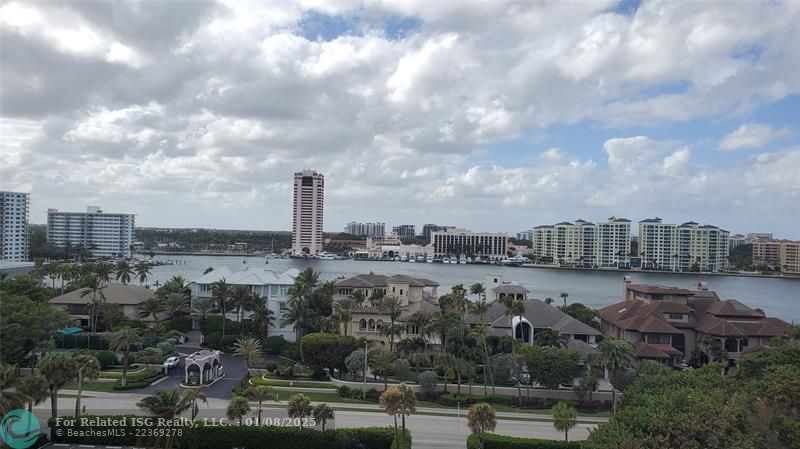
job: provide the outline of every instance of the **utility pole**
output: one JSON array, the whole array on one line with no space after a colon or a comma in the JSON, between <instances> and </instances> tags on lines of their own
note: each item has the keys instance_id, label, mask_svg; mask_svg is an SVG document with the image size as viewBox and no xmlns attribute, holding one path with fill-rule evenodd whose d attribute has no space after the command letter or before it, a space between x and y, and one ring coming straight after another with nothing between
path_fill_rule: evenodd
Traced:
<instances>
[{"instance_id":1,"label":"utility pole","mask_svg":"<svg viewBox=\"0 0 800 449\"><path fill-rule=\"evenodd\" d=\"M362 399L366 399L366 393L367 375L368 365L367 361L368 355L368 341L365 341L365 351L364 372L364 377L362 393Z\"/></svg>"}]
</instances>

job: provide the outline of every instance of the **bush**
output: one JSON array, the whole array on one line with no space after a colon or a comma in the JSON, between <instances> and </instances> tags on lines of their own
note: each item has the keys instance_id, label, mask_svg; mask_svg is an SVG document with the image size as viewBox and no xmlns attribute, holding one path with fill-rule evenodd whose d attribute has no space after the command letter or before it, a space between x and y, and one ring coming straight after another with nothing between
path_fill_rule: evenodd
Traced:
<instances>
[{"instance_id":1,"label":"bush","mask_svg":"<svg viewBox=\"0 0 800 449\"><path fill-rule=\"evenodd\" d=\"M119 361L115 353L111 351L99 351L94 354L98 360L102 369L106 369L119 363Z\"/></svg>"},{"instance_id":2,"label":"bush","mask_svg":"<svg viewBox=\"0 0 800 449\"><path fill-rule=\"evenodd\" d=\"M179 331L185 333L192 330L192 319L187 316L175 316L166 323L167 327L170 329Z\"/></svg>"},{"instance_id":3,"label":"bush","mask_svg":"<svg viewBox=\"0 0 800 449\"><path fill-rule=\"evenodd\" d=\"M213 349L218 349L220 346L221 334L217 332L212 332L205 336L204 341L205 345Z\"/></svg>"},{"instance_id":4,"label":"bush","mask_svg":"<svg viewBox=\"0 0 800 449\"><path fill-rule=\"evenodd\" d=\"M221 336L219 345L221 350L228 352L232 351L234 344L238 341L240 337L235 335L226 335L222 337Z\"/></svg>"},{"instance_id":5,"label":"bush","mask_svg":"<svg viewBox=\"0 0 800 449\"><path fill-rule=\"evenodd\" d=\"M272 361L267 361L265 364L265 368L268 372L272 372L271 373L275 371L278 365L274 362Z\"/></svg>"},{"instance_id":6,"label":"bush","mask_svg":"<svg viewBox=\"0 0 800 449\"><path fill-rule=\"evenodd\" d=\"M350 388L345 385L343 385L337 388L337 393L340 398L347 399L360 399L371 401L378 402L379 399L382 392L375 389L370 389L366 391L366 399L363 395L361 389Z\"/></svg>"},{"instance_id":7,"label":"bush","mask_svg":"<svg viewBox=\"0 0 800 449\"><path fill-rule=\"evenodd\" d=\"M586 400L584 401L579 401L576 407L578 411L586 413L593 413L606 411L610 411L612 408L612 401L608 400Z\"/></svg>"},{"instance_id":8,"label":"bush","mask_svg":"<svg viewBox=\"0 0 800 449\"><path fill-rule=\"evenodd\" d=\"M484 439L484 449L581 449L581 442L565 442L558 440L531 439L492 434L485 434ZM480 440L477 435L473 434L467 438L467 449L481 449Z\"/></svg>"},{"instance_id":9,"label":"bush","mask_svg":"<svg viewBox=\"0 0 800 449\"><path fill-rule=\"evenodd\" d=\"M410 365L408 359L400 358L393 361L393 368L394 374L397 378L401 379L405 379L405 378L409 373L410 369Z\"/></svg>"},{"instance_id":10,"label":"bush","mask_svg":"<svg viewBox=\"0 0 800 449\"><path fill-rule=\"evenodd\" d=\"M222 334L222 315L212 315L207 317L207 333L216 333ZM235 321L230 320L226 320L226 331L230 332L231 330L238 329L239 323Z\"/></svg>"},{"instance_id":11,"label":"bush","mask_svg":"<svg viewBox=\"0 0 800 449\"><path fill-rule=\"evenodd\" d=\"M426 371L418 375L417 381L423 393L427 395L435 391L438 383L438 377L435 371Z\"/></svg>"},{"instance_id":12,"label":"bush","mask_svg":"<svg viewBox=\"0 0 800 449\"><path fill-rule=\"evenodd\" d=\"M263 349L266 354L275 355L281 355L288 342L284 338L283 336L269 336L263 340Z\"/></svg>"},{"instance_id":13,"label":"bush","mask_svg":"<svg viewBox=\"0 0 800 449\"><path fill-rule=\"evenodd\" d=\"M393 449L394 430L390 428L348 428L320 431L295 427L265 426L199 426L194 430L192 438L196 444L197 449L231 449L243 447L250 449L272 449L276 448L287 449L297 448L308 449L343 449L358 448L381 449ZM404 449L410 447L411 436L407 434L406 443L397 449Z\"/></svg>"},{"instance_id":14,"label":"bush","mask_svg":"<svg viewBox=\"0 0 800 449\"><path fill-rule=\"evenodd\" d=\"M512 406L512 398L507 396L490 395L488 396L471 396L457 395L450 393L439 395L439 397L434 401L440 404L453 407L460 403L462 406L480 403L487 403L495 405L499 405Z\"/></svg>"},{"instance_id":15,"label":"bush","mask_svg":"<svg viewBox=\"0 0 800 449\"><path fill-rule=\"evenodd\" d=\"M162 371L150 368L142 372L128 375L127 380L127 384L124 386L121 385L121 377L114 386L113 389L119 391L124 391L142 388L149 386L154 381L163 376Z\"/></svg>"},{"instance_id":16,"label":"bush","mask_svg":"<svg viewBox=\"0 0 800 449\"><path fill-rule=\"evenodd\" d=\"M555 399L544 398L536 397L516 396L511 397L512 406L521 408L542 409L549 409L556 405L559 401Z\"/></svg>"}]
</instances>

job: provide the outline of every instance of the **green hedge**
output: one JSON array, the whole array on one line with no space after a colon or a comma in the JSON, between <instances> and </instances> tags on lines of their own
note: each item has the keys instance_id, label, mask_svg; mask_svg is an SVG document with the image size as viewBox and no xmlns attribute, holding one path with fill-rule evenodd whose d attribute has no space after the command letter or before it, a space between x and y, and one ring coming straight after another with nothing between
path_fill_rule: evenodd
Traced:
<instances>
[{"instance_id":1,"label":"green hedge","mask_svg":"<svg viewBox=\"0 0 800 449\"><path fill-rule=\"evenodd\" d=\"M484 449L581 449L581 442L565 442L556 440L536 439L523 438L492 434L485 434L485 440ZM480 441L477 435L473 434L467 438L467 449L481 449Z\"/></svg>"},{"instance_id":2,"label":"green hedge","mask_svg":"<svg viewBox=\"0 0 800 449\"><path fill-rule=\"evenodd\" d=\"M126 386L121 386L121 377L117 382L112 389L119 391L124 391L142 388L149 386L154 381L165 375L161 372L153 369L147 369L142 373L134 374L128 376Z\"/></svg>"},{"instance_id":3,"label":"green hedge","mask_svg":"<svg viewBox=\"0 0 800 449\"><path fill-rule=\"evenodd\" d=\"M259 449L347 449L358 447L373 449L410 449L412 439L409 431L400 445L394 444L394 431L392 427L349 428L321 431L291 427L269 426L207 426L199 425L194 428L181 427L183 435L175 438L174 446L184 449L232 449L236 448ZM139 427L131 425L111 427L116 430L116 435L99 434L78 436L74 435L75 431L90 432L107 426L80 426L80 421L74 425L65 426L63 421L56 425L56 420L51 418L49 421L54 443L151 447L146 445L155 443L152 439L136 438L136 431ZM131 424L132 415L100 416L85 415L81 417L90 420L97 418L104 419L123 420L127 424ZM66 431L69 427L73 431L73 435L68 435ZM72 421L76 418L70 416L61 418Z\"/></svg>"}]
</instances>

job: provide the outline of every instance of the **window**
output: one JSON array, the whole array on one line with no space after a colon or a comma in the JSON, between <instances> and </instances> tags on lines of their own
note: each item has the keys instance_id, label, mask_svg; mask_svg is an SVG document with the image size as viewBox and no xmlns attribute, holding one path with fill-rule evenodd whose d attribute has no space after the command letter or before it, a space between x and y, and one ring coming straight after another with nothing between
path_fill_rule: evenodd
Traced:
<instances>
[{"instance_id":1,"label":"window","mask_svg":"<svg viewBox=\"0 0 800 449\"><path fill-rule=\"evenodd\" d=\"M403 289L400 289L400 294L402 297L403 293Z\"/></svg>"},{"instance_id":2,"label":"window","mask_svg":"<svg viewBox=\"0 0 800 449\"><path fill-rule=\"evenodd\" d=\"M684 319L684 315L682 314L668 314L668 319L673 320L682 320Z\"/></svg>"},{"instance_id":3,"label":"window","mask_svg":"<svg viewBox=\"0 0 800 449\"><path fill-rule=\"evenodd\" d=\"M371 319L370 319L368 323L368 331L375 331L375 321Z\"/></svg>"},{"instance_id":4,"label":"window","mask_svg":"<svg viewBox=\"0 0 800 449\"><path fill-rule=\"evenodd\" d=\"M361 319L359 322L359 330L362 331L366 331L367 329L367 322L365 319Z\"/></svg>"},{"instance_id":5,"label":"window","mask_svg":"<svg viewBox=\"0 0 800 449\"><path fill-rule=\"evenodd\" d=\"M380 318L377 322L377 330L379 333L382 329L384 324L383 320L380 320Z\"/></svg>"},{"instance_id":6,"label":"window","mask_svg":"<svg viewBox=\"0 0 800 449\"><path fill-rule=\"evenodd\" d=\"M645 339L647 343L654 344L660 344L671 345L671 336L666 334L646 334Z\"/></svg>"},{"instance_id":7,"label":"window","mask_svg":"<svg viewBox=\"0 0 800 449\"><path fill-rule=\"evenodd\" d=\"M287 309L287 302L283 301L279 302L279 309L281 312L285 312Z\"/></svg>"}]
</instances>

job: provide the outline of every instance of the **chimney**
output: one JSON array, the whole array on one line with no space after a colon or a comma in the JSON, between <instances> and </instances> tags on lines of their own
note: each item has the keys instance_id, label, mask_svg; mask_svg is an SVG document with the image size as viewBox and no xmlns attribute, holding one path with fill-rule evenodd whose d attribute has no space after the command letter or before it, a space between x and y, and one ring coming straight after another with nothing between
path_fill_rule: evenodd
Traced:
<instances>
[{"instance_id":1,"label":"chimney","mask_svg":"<svg viewBox=\"0 0 800 449\"><path fill-rule=\"evenodd\" d=\"M628 300L629 290L629 286L632 282L632 280L630 276L623 276L623 301L624 301Z\"/></svg>"}]
</instances>

